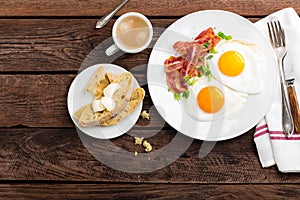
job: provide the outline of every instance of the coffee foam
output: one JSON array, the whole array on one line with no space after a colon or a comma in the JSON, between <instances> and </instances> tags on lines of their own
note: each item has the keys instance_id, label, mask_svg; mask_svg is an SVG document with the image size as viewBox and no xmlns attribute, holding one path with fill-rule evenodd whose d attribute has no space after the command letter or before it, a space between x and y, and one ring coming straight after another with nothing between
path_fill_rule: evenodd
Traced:
<instances>
[{"instance_id":1,"label":"coffee foam","mask_svg":"<svg viewBox=\"0 0 300 200\"><path fill-rule=\"evenodd\" d=\"M143 19L137 16L128 16L120 21L116 29L116 33L118 40L122 46L123 46L129 49L134 49L139 48L146 44L150 35L150 31L147 22Z\"/></svg>"}]
</instances>

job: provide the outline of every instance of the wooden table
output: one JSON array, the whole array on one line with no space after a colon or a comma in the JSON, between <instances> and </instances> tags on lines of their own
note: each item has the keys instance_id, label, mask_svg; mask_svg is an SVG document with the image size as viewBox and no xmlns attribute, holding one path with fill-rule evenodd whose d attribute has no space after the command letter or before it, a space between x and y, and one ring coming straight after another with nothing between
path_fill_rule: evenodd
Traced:
<instances>
[{"instance_id":1,"label":"wooden table","mask_svg":"<svg viewBox=\"0 0 300 200\"><path fill-rule=\"evenodd\" d=\"M98 160L85 148L70 118L67 108L67 94L71 83L87 55L103 41L107 41L107 45L111 44L111 28L116 18L125 12L134 11L140 12L149 17L154 27L166 28L177 19L191 12L208 9L221 9L231 11L241 15L254 22L282 8L292 7L300 14L300 0L244 0L240 1L230 0L218 1L204 0L198 1L186 0L162 1L156 0L146 1L130 0L104 28L96 31L95 26L97 19L111 11L121 0L82 0L78 1L66 0L10 0L1 2L0 16L0 133L0 199L151 199L278 199L298 199L300 194L300 174L281 174L276 167L261 169L253 138L253 128L237 138L217 143L207 156L199 159L199 150L203 142L195 139L176 161L160 169L145 173L129 173L111 168ZM146 84L146 67L139 67L134 73L147 92L142 109L147 110L151 109L151 121L140 119L130 132L140 133L155 130L163 123L163 128L147 140L153 144L154 151L159 151L177 136L188 141L187 137L177 133L172 127L165 123L154 108ZM146 66L151 51L150 47L139 54L119 56L113 63L130 70L136 66ZM134 151L138 151L140 155L144 155L143 148L134 145L134 138L130 134L126 134L110 141L116 146L132 153L132 164L135 163ZM149 155L148 162L159 162ZM99 62L108 62L100 56ZM155 39L161 34L156 32ZM99 145L109 151L108 147Z\"/></svg>"}]
</instances>

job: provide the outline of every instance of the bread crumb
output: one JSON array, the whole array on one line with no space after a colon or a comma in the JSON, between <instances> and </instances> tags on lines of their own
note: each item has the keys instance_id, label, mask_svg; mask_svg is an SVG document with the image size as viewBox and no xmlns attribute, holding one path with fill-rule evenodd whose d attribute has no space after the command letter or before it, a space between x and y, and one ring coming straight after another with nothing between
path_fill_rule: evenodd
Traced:
<instances>
[{"instance_id":1,"label":"bread crumb","mask_svg":"<svg viewBox=\"0 0 300 200\"><path fill-rule=\"evenodd\" d=\"M145 152L150 152L152 149L152 147L150 143L149 144L146 140L143 142L143 146L145 147Z\"/></svg>"},{"instance_id":2,"label":"bread crumb","mask_svg":"<svg viewBox=\"0 0 300 200\"><path fill-rule=\"evenodd\" d=\"M144 138L143 137L139 138L140 137L135 137L135 144L137 145L141 145Z\"/></svg>"},{"instance_id":3,"label":"bread crumb","mask_svg":"<svg viewBox=\"0 0 300 200\"><path fill-rule=\"evenodd\" d=\"M150 114L146 112L148 111L145 110L143 112L142 110L141 117L144 119L150 120Z\"/></svg>"},{"instance_id":4,"label":"bread crumb","mask_svg":"<svg viewBox=\"0 0 300 200\"><path fill-rule=\"evenodd\" d=\"M136 150L134 154L136 157L138 154L138 152Z\"/></svg>"}]
</instances>

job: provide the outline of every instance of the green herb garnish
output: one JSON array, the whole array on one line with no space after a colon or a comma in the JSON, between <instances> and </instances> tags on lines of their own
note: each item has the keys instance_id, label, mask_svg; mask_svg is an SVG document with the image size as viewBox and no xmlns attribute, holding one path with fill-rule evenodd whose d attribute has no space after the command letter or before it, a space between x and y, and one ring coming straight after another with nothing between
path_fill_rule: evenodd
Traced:
<instances>
[{"instance_id":1,"label":"green herb garnish","mask_svg":"<svg viewBox=\"0 0 300 200\"><path fill-rule=\"evenodd\" d=\"M190 86L194 85L197 81L197 79L195 78L192 79L191 77L190 79L186 80L187 84Z\"/></svg>"},{"instance_id":2,"label":"green herb garnish","mask_svg":"<svg viewBox=\"0 0 300 200\"><path fill-rule=\"evenodd\" d=\"M190 91L184 91L182 95L182 97L186 98L187 99L189 97Z\"/></svg>"},{"instance_id":3,"label":"green herb garnish","mask_svg":"<svg viewBox=\"0 0 300 200\"><path fill-rule=\"evenodd\" d=\"M174 99L178 101L181 99L181 94L179 93L174 93Z\"/></svg>"},{"instance_id":4,"label":"green herb garnish","mask_svg":"<svg viewBox=\"0 0 300 200\"><path fill-rule=\"evenodd\" d=\"M203 45L203 48L208 48L210 44L208 41Z\"/></svg>"},{"instance_id":5,"label":"green herb garnish","mask_svg":"<svg viewBox=\"0 0 300 200\"><path fill-rule=\"evenodd\" d=\"M218 52L213 46L213 48L209 50L209 53L218 53Z\"/></svg>"},{"instance_id":6,"label":"green herb garnish","mask_svg":"<svg viewBox=\"0 0 300 200\"><path fill-rule=\"evenodd\" d=\"M213 55L210 55L205 58L208 60L213 58Z\"/></svg>"},{"instance_id":7,"label":"green herb garnish","mask_svg":"<svg viewBox=\"0 0 300 200\"><path fill-rule=\"evenodd\" d=\"M186 81L190 79L190 77L191 76L187 75L183 77Z\"/></svg>"},{"instance_id":8,"label":"green herb garnish","mask_svg":"<svg viewBox=\"0 0 300 200\"><path fill-rule=\"evenodd\" d=\"M208 81L210 81L212 76L210 69L210 67L208 63L209 62L206 62L206 66L202 68L202 70L204 74L208 79Z\"/></svg>"},{"instance_id":9,"label":"green herb garnish","mask_svg":"<svg viewBox=\"0 0 300 200\"><path fill-rule=\"evenodd\" d=\"M222 32L220 31L218 34L219 37L223 39L228 40L232 39L232 36L230 35L226 35Z\"/></svg>"}]
</instances>

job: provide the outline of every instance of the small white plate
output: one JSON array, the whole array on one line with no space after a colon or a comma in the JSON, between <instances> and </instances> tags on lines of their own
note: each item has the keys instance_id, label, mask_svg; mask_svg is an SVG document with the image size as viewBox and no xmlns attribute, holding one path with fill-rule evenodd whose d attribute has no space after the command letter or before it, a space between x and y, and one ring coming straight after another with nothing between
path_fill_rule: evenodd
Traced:
<instances>
[{"instance_id":1,"label":"small white plate","mask_svg":"<svg viewBox=\"0 0 300 200\"><path fill-rule=\"evenodd\" d=\"M196 139L212 141L217 141L229 139L240 135L246 132L253 127L262 119L269 109L273 100L276 88L276 82L278 75L276 60L272 47L260 31L248 20L236 14L230 12L218 10L206 10L192 13L176 21L166 29L157 41L151 53L148 64L147 78L150 95L155 106L162 117L174 128L178 131L186 135ZM255 95L249 95L247 102L241 111L233 115L229 118L224 118L208 122L204 122L198 121L190 117L185 111L181 102L175 101L172 93L168 91L168 87L166 83L166 75L164 71L164 60L171 56L176 54L172 46L176 41L191 41L202 31L210 27L214 28L216 33L220 31L230 35L235 39L256 44L262 49L262 55L265 59L265 74L263 77L263 83L264 87L263 91Z\"/></svg>"},{"instance_id":2,"label":"small white plate","mask_svg":"<svg viewBox=\"0 0 300 200\"><path fill-rule=\"evenodd\" d=\"M142 109L142 101L139 105L132 113L116 125L110 126L102 126L104 127L97 126L84 128L79 125L77 121L73 116L76 111L83 106L88 104L92 102L93 97L91 93L84 91L89 81L93 74L100 65L104 68L104 73L111 72L116 74L120 74L128 71L127 70L116 65L112 64L98 64L87 68L78 74L72 83L69 89L67 100L68 110L71 117L74 123L81 131L90 136L100 139L109 139L117 137L129 131L135 124L138 119ZM136 79L133 76L133 88L140 87Z\"/></svg>"}]
</instances>

